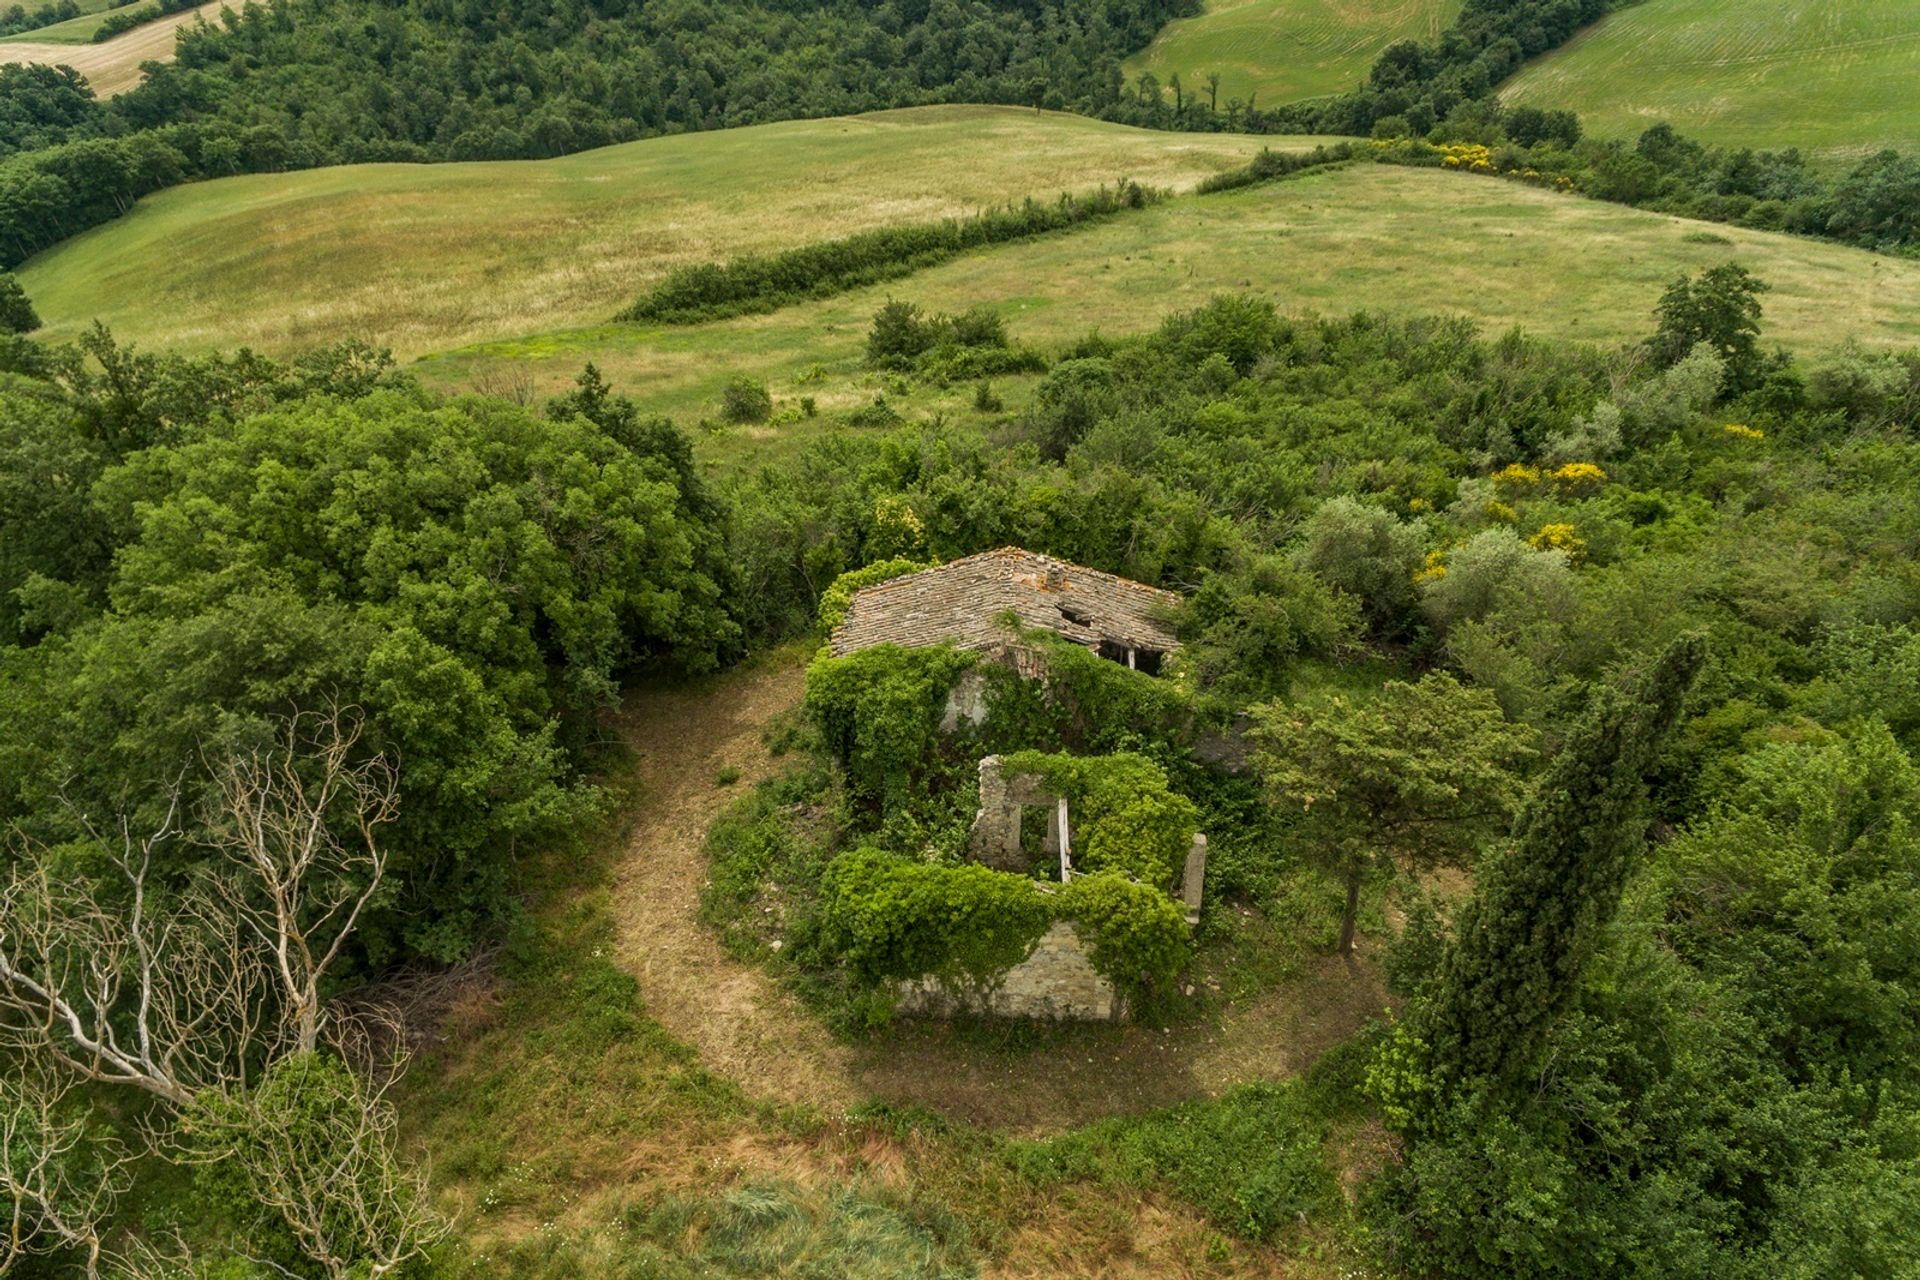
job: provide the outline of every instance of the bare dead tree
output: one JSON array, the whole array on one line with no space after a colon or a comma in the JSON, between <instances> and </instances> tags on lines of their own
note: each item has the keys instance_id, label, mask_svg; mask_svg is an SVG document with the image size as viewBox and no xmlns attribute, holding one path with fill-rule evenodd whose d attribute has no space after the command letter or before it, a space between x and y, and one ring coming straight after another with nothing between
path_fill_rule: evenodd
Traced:
<instances>
[{"instance_id":1,"label":"bare dead tree","mask_svg":"<svg viewBox=\"0 0 1920 1280\"><path fill-rule=\"evenodd\" d=\"M0 884L0 1045L24 1056L57 1064L90 1081L135 1086L179 1107L205 1087L245 1082L247 1054L262 1015L263 969L256 949L242 938L231 916L204 890L190 889L155 908L154 854L177 838L178 785L162 820L149 834L136 835L124 820L110 838L86 823L119 875L112 895L66 866L56 867L48 850L26 844Z\"/></svg>"},{"instance_id":2,"label":"bare dead tree","mask_svg":"<svg viewBox=\"0 0 1920 1280\"><path fill-rule=\"evenodd\" d=\"M7 1214L5 1239L0 1239L0 1276L30 1254L69 1250L79 1255L87 1280L98 1280L103 1256L103 1229L119 1198L129 1186L132 1155L114 1141L89 1134L85 1113L66 1104L75 1079L71 1074L50 1072L32 1059L10 1064L0 1079L0 1206Z\"/></svg>"},{"instance_id":3,"label":"bare dead tree","mask_svg":"<svg viewBox=\"0 0 1920 1280\"><path fill-rule=\"evenodd\" d=\"M318 1044L325 1013L322 996L325 978L384 880L387 860L376 831L395 817L398 799L397 771L383 754L355 760L363 723L358 709L334 706L323 712L300 713L282 720L274 745L208 762L219 801L209 820L209 841L246 874L221 881L233 913L263 946L278 990L285 1032L295 1052L312 1052Z\"/></svg>"},{"instance_id":4,"label":"bare dead tree","mask_svg":"<svg viewBox=\"0 0 1920 1280\"><path fill-rule=\"evenodd\" d=\"M404 1060L392 1060L379 1078L349 1070L340 1061L354 1050L346 1045L337 1059L310 1053L292 1053L275 1064L256 1088L202 1114L195 1144L176 1153L176 1159L237 1165L259 1207L275 1212L298 1240L304 1254L334 1276L386 1276L432 1248L446 1234L447 1225L431 1208L425 1169L405 1165L398 1153L397 1114L386 1093L404 1068Z\"/></svg>"}]
</instances>

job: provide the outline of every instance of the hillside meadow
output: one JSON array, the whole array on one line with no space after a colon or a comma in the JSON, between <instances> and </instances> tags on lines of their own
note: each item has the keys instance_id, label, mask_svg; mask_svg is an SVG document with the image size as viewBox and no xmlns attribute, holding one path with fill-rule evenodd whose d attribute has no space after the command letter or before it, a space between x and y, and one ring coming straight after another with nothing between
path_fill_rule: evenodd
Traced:
<instances>
[{"instance_id":1,"label":"hillside meadow","mask_svg":"<svg viewBox=\"0 0 1920 1280\"><path fill-rule=\"evenodd\" d=\"M0 41L0 61L71 66L85 78L98 97L110 97L134 88L141 81L143 64L152 61L169 62L175 56L176 32L183 26L204 20L214 22L229 0L210 0L208 4L147 23L98 44L89 41L109 15L107 11L96 12Z\"/></svg>"},{"instance_id":2,"label":"hillside meadow","mask_svg":"<svg viewBox=\"0 0 1920 1280\"><path fill-rule=\"evenodd\" d=\"M1362 81L1382 50L1399 39L1431 40L1451 22L1460 8L1458 0L1207 0L1203 14L1169 22L1149 47L1125 64L1129 74L1153 73L1163 84L1177 73L1187 94L1204 96L1206 75L1218 73L1221 103L1235 97L1267 106L1347 91Z\"/></svg>"},{"instance_id":3,"label":"hillside meadow","mask_svg":"<svg viewBox=\"0 0 1920 1280\"><path fill-rule=\"evenodd\" d=\"M1856 339L1870 347L1905 347L1920 341L1920 264L1780 235L1692 222L1491 179L1366 164L1221 195L1183 198L1079 233L978 253L912 277L767 315L680 328L601 325L468 348L425 359L415 369L431 383L451 389L520 383L540 393L560 390L588 360L654 408L683 415L708 413L727 374L744 365L770 381L777 399L810 394L824 410L870 400L876 383L860 366L868 321L889 296L948 313L985 303L1005 316L1016 339L1041 344L1070 342L1092 329L1111 335L1138 332L1224 291L1255 291L1285 310L1431 312L1466 315L1491 332L1514 326L1555 338L1617 344L1649 333L1659 293L1677 276L1735 258L1768 282L1764 339L1806 352ZM962 413L965 387L934 405Z\"/></svg>"},{"instance_id":4,"label":"hillside meadow","mask_svg":"<svg viewBox=\"0 0 1920 1280\"><path fill-rule=\"evenodd\" d=\"M1912 150L1920 138L1920 0L1825 0L1817 5L1788 0L1646 0L1610 15L1563 47L1528 65L1501 93L1505 103L1576 109L1590 134L1627 137L1663 119L1683 134L1708 142L1758 148L1798 147L1837 165L1887 146Z\"/></svg>"},{"instance_id":5,"label":"hillside meadow","mask_svg":"<svg viewBox=\"0 0 1920 1280\"><path fill-rule=\"evenodd\" d=\"M1243 162L1265 145L1296 146L1297 140L1156 132L1013 107L933 107L658 138L542 161L342 166L298 173L236 177L175 188L141 201L131 213L42 254L18 272L54 339L74 336L98 317L124 337L192 349L242 344L280 353L353 335L375 339L406 355L605 320L676 265L778 249L869 228L959 215L1032 196L1044 199L1126 178L1179 190Z\"/></svg>"}]
</instances>

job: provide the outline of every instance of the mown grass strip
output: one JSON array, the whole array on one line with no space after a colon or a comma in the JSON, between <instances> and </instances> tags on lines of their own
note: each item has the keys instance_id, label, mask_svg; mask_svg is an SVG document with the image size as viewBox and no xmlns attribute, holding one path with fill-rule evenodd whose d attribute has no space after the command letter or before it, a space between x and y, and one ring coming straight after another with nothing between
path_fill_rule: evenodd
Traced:
<instances>
[{"instance_id":1,"label":"mown grass strip","mask_svg":"<svg viewBox=\"0 0 1920 1280\"><path fill-rule=\"evenodd\" d=\"M768 255L741 256L722 263L704 263L678 268L615 319L633 322L688 324L748 314L766 313L794 303L828 297L882 281L902 277L983 246L1025 240L1106 220L1124 211L1145 208L1166 198L1169 193L1128 180L1081 195L1063 195L1050 204L1029 199L1019 205L931 223L881 228Z\"/></svg>"}]
</instances>

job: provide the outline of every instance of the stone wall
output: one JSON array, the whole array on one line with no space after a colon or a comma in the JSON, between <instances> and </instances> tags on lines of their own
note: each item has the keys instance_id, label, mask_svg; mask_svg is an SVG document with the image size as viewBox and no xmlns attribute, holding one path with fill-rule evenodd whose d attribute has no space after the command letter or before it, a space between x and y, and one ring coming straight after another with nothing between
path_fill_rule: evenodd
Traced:
<instances>
[{"instance_id":1,"label":"stone wall","mask_svg":"<svg viewBox=\"0 0 1920 1280\"><path fill-rule=\"evenodd\" d=\"M1070 924L1057 921L1037 942L1027 958L985 984L954 983L935 979L921 979L899 985L897 1009L904 1013L937 1016L968 1014L1048 1020L1122 1021L1126 1016L1126 1001L1110 981L1094 970L1081 938Z\"/></svg>"}]
</instances>

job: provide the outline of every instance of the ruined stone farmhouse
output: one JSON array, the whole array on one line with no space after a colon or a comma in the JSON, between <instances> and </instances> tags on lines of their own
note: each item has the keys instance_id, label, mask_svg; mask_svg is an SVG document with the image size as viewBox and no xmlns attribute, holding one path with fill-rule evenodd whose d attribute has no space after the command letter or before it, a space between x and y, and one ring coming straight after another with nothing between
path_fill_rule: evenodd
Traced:
<instances>
[{"instance_id":1,"label":"ruined stone farmhouse","mask_svg":"<svg viewBox=\"0 0 1920 1280\"><path fill-rule=\"evenodd\" d=\"M829 644L835 657L886 644L911 648L944 644L984 653L1032 678L1043 674L1036 657L1016 642L1007 620L1023 631L1046 631L1139 672L1155 676L1179 643L1165 616L1182 598L1176 593L1015 547L1004 547L871 585L855 593ZM1054 923L1025 959L985 984L958 986L935 978L903 983L898 992L901 1011L940 1015L962 1012L1054 1019L1117 1020L1127 1016L1126 999L1091 964L1083 942L1071 924ZM970 859L1001 870L1024 871L1036 853L1058 864L1061 882L1072 878L1072 815L1066 798L1046 791L1038 778L1005 772L998 756L980 761L981 803L967 846ZM1178 886L1168 886L1186 906L1189 925L1197 924L1205 871L1207 837L1196 834ZM945 728L984 719L987 682L972 671L951 691ZM1023 848L1022 814L1031 808L1045 813L1045 834L1037 851Z\"/></svg>"}]
</instances>

